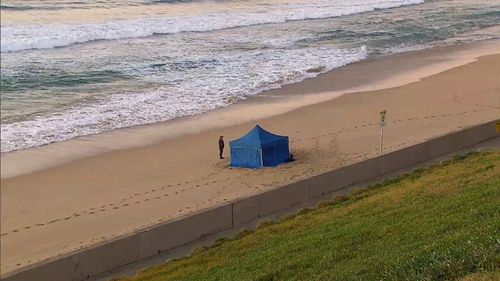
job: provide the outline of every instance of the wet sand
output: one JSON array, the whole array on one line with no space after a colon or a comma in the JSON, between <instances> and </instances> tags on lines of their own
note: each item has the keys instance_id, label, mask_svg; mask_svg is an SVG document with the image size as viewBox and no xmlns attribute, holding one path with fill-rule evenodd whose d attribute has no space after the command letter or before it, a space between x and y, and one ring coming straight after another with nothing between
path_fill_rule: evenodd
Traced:
<instances>
[{"instance_id":1,"label":"wet sand","mask_svg":"<svg viewBox=\"0 0 500 281\"><path fill-rule=\"evenodd\" d=\"M378 113L386 108L388 121L385 130L385 151L396 150L454 130L500 118L500 49L493 55L482 56L476 61L477 49L470 47L464 48L444 48L411 53L359 63L274 91L223 110L160 125L115 131L104 136L83 138L58 145L50 145L13 158L2 156L2 165L14 161L17 166L29 163L30 157L51 158L51 153L59 148L76 150L77 155L97 154L47 168L1 179L1 268L2 274L50 257L84 247L231 200L249 195L325 172L376 155L379 143ZM240 136L253 127L257 122L272 132L290 136L292 151L298 161L271 169L250 170L229 168L229 159L218 160L217 140L219 135L224 135L227 142ZM140 139L154 139L157 143L135 148L119 145L133 140L132 131L140 135ZM373 87L387 89L363 91ZM362 91L343 95L347 91Z\"/></svg>"}]
</instances>

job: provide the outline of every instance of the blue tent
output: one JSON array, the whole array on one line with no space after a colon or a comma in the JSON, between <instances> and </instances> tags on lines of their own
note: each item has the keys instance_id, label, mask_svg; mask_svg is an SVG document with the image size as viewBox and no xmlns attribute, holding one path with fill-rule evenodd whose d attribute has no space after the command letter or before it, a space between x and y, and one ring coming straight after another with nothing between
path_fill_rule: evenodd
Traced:
<instances>
[{"instance_id":1,"label":"blue tent","mask_svg":"<svg viewBox=\"0 0 500 281\"><path fill-rule=\"evenodd\" d=\"M258 125L244 136L236 140L230 142L231 162L231 167L237 167L258 168L278 165L287 161L290 157L289 150L289 141L287 136L281 136L273 134L265 130Z\"/></svg>"}]
</instances>

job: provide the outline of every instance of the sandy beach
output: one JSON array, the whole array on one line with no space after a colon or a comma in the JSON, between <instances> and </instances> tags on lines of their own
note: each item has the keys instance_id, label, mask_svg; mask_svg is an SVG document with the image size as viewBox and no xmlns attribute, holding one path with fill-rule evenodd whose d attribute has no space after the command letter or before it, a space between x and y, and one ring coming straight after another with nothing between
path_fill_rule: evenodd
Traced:
<instances>
[{"instance_id":1,"label":"sandy beach","mask_svg":"<svg viewBox=\"0 0 500 281\"><path fill-rule=\"evenodd\" d=\"M88 137L2 156L2 168L1 195L1 270L4 274L54 256L75 250L222 203L322 173L378 154L379 136L378 118L381 110L387 110L384 151L392 151L451 131L500 118L500 51L497 40L481 45L457 46L413 52L364 61L262 95L227 108L198 116L151 126L119 130L100 136ZM229 141L242 135L257 123L275 133L289 136L291 149L298 161L271 169L250 170L229 168ZM217 142L219 135L224 135L227 143L224 160L218 160Z\"/></svg>"}]
</instances>

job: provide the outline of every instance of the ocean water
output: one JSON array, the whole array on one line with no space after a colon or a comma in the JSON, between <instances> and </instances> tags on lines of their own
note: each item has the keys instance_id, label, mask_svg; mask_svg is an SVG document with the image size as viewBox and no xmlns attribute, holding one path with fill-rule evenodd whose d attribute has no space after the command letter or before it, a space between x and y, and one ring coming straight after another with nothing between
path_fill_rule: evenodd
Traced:
<instances>
[{"instance_id":1,"label":"ocean water","mask_svg":"<svg viewBox=\"0 0 500 281\"><path fill-rule=\"evenodd\" d=\"M500 3L495 0L468 1L464 0L316 0L253 0L136 0L126 1L108 0L90 1L56 0L39 1L25 0L9 0L1 2L1 152L27 148L124 127L153 123L200 113L226 106L269 89L278 88L366 58L425 48L491 39L500 37Z\"/></svg>"}]
</instances>

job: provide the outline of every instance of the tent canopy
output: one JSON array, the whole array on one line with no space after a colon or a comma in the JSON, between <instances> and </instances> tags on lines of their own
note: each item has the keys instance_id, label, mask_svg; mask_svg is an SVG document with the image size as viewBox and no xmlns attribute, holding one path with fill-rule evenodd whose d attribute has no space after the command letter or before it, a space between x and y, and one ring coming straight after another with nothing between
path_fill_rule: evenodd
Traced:
<instances>
[{"instance_id":1,"label":"tent canopy","mask_svg":"<svg viewBox=\"0 0 500 281\"><path fill-rule=\"evenodd\" d=\"M289 159L289 141L287 136L282 136L270 133L258 125L244 136L236 140L230 142L231 156L231 166L236 167L240 167L257 168L269 166L275 166L285 162Z\"/></svg>"}]
</instances>

